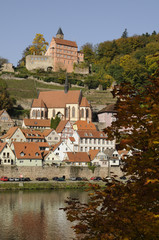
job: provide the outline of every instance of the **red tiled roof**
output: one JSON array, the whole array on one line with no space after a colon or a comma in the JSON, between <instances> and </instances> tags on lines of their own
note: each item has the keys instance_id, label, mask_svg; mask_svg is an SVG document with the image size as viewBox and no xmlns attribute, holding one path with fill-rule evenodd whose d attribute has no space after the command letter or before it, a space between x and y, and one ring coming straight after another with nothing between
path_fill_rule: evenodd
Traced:
<instances>
[{"instance_id":1,"label":"red tiled roof","mask_svg":"<svg viewBox=\"0 0 159 240\"><path fill-rule=\"evenodd\" d=\"M0 137L2 138L0 139L11 138L18 128L19 127L11 127L8 131L7 133Z\"/></svg>"},{"instance_id":2,"label":"red tiled roof","mask_svg":"<svg viewBox=\"0 0 159 240\"><path fill-rule=\"evenodd\" d=\"M68 160L64 160L67 162L90 162L90 160L88 154L85 152L75 152L77 153L71 152L67 152Z\"/></svg>"},{"instance_id":3,"label":"red tiled roof","mask_svg":"<svg viewBox=\"0 0 159 240\"><path fill-rule=\"evenodd\" d=\"M78 130L77 133L79 134L80 138L94 138L107 139L107 135L103 132L99 131L95 130L97 131L93 130L83 130L85 131L81 130Z\"/></svg>"},{"instance_id":4,"label":"red tiled roof","mask_svg":"<svg viewBox=\"0 0 159 240\"><path fill-rule=\"evenodd\" d=\"M42 132L40 131L35 130L31 129L22 129L22 131L26 138L40 139L38 138L43 139L44 139L44 136Z\"/></svg>"},{"instance_id":5,"label":"red tiled roof","mask_svg":"<svg viewBox=\"0 0 159 240\"><path fill-rule=\"evenodd\" d=\"M56 129L57 134L58 133L61 133L65 127L68 121L69 120L61 120L58 125Z\"/></svg>"},{"instance_id":6,"label":"red tiled roof","mask_svg":"<svg viewBox=\"0 0 159 240\"><path fill-rule=\"evenodd\" d=\"M0 142L0 153L1 153L7 143L4 143Z\"/></svg>"},{"instance_id":7,"label":"red tiled roof","mask_svg":"<svg viewBox=\"0 0 159 240\"><path fill-rule=\"evenodd\" d=\"M14 142L13 145L14 143L15 154L18 160L19 159L42 159L41 152L40 152L38 144L33 142L29 143L27 142L23 143L25 142Z\"/></svg>"},{"instance_id":8,"label":"red tiled roof","mask_svg":"<svg viewBox=\"0 0 159 240\"><path fill-rule=\"evenodd\" d=\"M74 47L78 48L77 47L77 45L75 41L66 40L57 38L54 37L53 39L55 40L56 44L69 46Z\"/></svg>"},{"instance_id":9,"label":"red tiled roof","mask_svg":"<svg viewBox=\"0 0 159 240\"><path fill-rule=\"evenodd\" d=\"M91 161L93 160L100 151L101 150L95 149L97 150L89 150L89 154Z\"/></svg>"},{"instance_id":10,"label":"red tiled roof","mask_svg":"<svg viewBox=\"0 0 159 240\"><path fill-rule=\"evenodd\" d=\"M66 93L62 90L58 90L56 91L48 91L40 92L38 99L35 99L33 102L32 107L41 107L40 102L40 100L44 100L43 101L47 107L48 108L62 108L66 107L66 104L78 104L79 102L81 91L79 90L75 90L69 91ZM34 101L37 100L39 101ZM34 104L35 103L37 104Z\"/></svg>"},{"instance_id":11,"label":"red tiled roof","mask_svg":"<svg viewBox=\"0 0 159 240\"><path fill-rule=\"evenodd\" d=\"M32 105L32 109L34 106L34 108L38 107L42 108L46 108L46 106L43 100L41 99L34 99Z\"/></svg>"},{"instance_id":12,"label":"red tiled roof","mask_svg":"<svg viewBox=\"0 0 159 240\"><path fill-rule=\"evenodd\" d=\"M61 141L56 144L54 146L53 144L51 150L55 151L62 142Z\"/></svg>"},{"instance_id":13,"label":"red tiled roof","mask_svg":"<svg viewBox=\"0 0 159 240\"><path fill-rule=\"evenodd\" d=\"M0 117L1 115L4 111L4 109L2 110L0 110Z\"/></svg>"},{"instance_id":14,"label":"red tiled roof","mask_svg":"<svg viewBox=\"0 0 159 240\"><path fill-rule=\"evenodd\" d=\"M36 127L34 126L39 127L50 127L50 120L46 119L25 119L23 120L25 125L27 126Z\"/></svg>"},{"instance_id":15,"label":"red tiled roof","mask_svg":"<svg viewBox=\"0 0 159 240\"><path fill-rule=\"evenodd\" d=\"M43 131L43 134L46 138L52 131L56 131L52 129L46 129Z\"/></svg>"},{"instance_id":16,"label":"red tiled roof","mask_svg":"<svg viewBox=\"0 0 159 240\"><path fill-rule=\"evenodd\" d=\"M91 122L84 121L80 120L77 121L73 124L76 125L77 125L77 129L80 130L96 130L96 126Z\"/></svg>"},{"instance_id":17,"label":"red tiled roof","mask_svg":"<svg viewBox=\"0 0 159 240\"><path fill-rule=\"evenodd\" d=\"M115 104L111 104L107 106L99 111L98 113L110 112L111 113L117 113L117 110L115 108Z\"/></svg>"},{"instance_id":18,"label":"red tiled roof","mask_svg":"<svg viewBox=\"0 0 159 240\"><path fill-rule=\"evenodd\" d=\"M81 102L80 107L90 107L90 103L89 105L88 101L86 97L83 97Z\"/></svg>"}]
</instances>

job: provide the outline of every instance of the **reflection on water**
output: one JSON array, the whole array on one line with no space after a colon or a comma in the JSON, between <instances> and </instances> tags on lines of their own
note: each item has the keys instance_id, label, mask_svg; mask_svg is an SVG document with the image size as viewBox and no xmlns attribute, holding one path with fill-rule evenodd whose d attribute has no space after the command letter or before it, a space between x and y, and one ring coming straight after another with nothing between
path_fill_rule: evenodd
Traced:
<instances>
[{"instance_id":1,"label":"reflection on water","mask_svg":"<svg viewBox=\"0 0 159 240\"><path fill-rule=\"evenodd\" d=\"M71 228L71 222L67 221L65 212L58 209L65 206L64 200L68 197L77 197L83 202L87 202L88 197L86 192L82 192L78 190L55 190L47 192L49 191L28 192L24 191L14 192L0 192L0 240L69 240L76 236Z\"/></svg>"}]
</instances>

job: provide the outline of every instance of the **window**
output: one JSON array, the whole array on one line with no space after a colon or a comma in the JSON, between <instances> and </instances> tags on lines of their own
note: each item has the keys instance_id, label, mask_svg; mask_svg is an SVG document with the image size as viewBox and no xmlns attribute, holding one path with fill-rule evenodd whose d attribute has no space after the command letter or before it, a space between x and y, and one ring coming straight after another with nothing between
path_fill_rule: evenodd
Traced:
<instances>
[{"instance_id":1,"label":"window","mask_svg":"<svg viewBox=\"0 0 159 240\"><path fill-rule=\"evenodd\" d=\"M7 158L9 158L9 153L7 153Z\"/></svg>"},{"instance_id":2,"label":"window","mask_svg":"<svg viewBox=\"0 0 159 240\"><path fill-rule=\"evenodd\" d=\"M84 118L84 109L82 109L81 112L81 117Z\"/></svg>"},{"instance_id":3,"label":"window","mask_svg":"<svg viewBox=\"0 0 159 240\"><path fill-rule=\"evenodd\" d=\"M83 143L83 139L81 139L81 143Z\"/></svg>"},{"instance_id":4,"label":"window","mask_svg":"<svg viewBox=\"0 0 159 240\"><path fill-rule=\"evenodd\" d=\"M72 117L75 117L75 107L72 107Z\"/></svg>"},{"instance_id":5,"label":"window","mask_svg":"<svg viewBox=\"0 0 159 240\"><path fill-rule=\"evenodd\" d=\"M85 139L85 143L87 143L87 139Z\"/></svg>"},{"instance_id":6,"label":"window","mask_svg":"<svg viewBox=\"0 0 159 240\"><path fill-rule=\"evenodd\" d=\"M53 109L53 117L55 117L55 109Z\"/></svg>"},{"instance_id":7,"label":"window","mask_svg":"<svg viewBox=\"0 0 159 240\"><path fill-rule=\"evenodd\" d=\"M89 111L90 110L86 109L86 118L90 117L89 116Z\"/></svg>"}]
</instances>

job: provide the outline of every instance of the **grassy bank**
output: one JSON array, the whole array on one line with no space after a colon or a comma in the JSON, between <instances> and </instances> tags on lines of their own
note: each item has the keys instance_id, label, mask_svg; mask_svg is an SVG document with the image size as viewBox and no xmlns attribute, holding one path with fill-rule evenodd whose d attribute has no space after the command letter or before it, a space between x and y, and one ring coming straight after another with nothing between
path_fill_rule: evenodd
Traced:
<instances>
[{"instance_id":1,"label":"grassy bank","mask_svg":"<svg viewBox=\"0 0 159 240\"><path fill-rule=\"evenodd\" d=\"M13 182L9 183L9 182L0 183L0 190L28 190L53 189L85 189L89 187L90 182L81 182L83 181L75 182L68 181L62 182L57 182L51 181L53 182ZM98 184L103 187L105 186L105 183L103 182L96 182L96 184Z\"/></svg>"}]
</instances>

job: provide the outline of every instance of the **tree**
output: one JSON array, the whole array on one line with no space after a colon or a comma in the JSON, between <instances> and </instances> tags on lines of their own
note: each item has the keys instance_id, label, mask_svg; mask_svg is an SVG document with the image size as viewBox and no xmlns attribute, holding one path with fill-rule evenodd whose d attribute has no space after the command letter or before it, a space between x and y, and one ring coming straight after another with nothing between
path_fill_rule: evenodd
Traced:
<instances>
[{"instance_id":1,"label":"tree","mask_svg":"<svg viewBox=\"0 0 159 240\"><path fill-rule=\"evenodd\" d=\"M121 37L124 38L128 38L128 33L126 28L124 31L125 32L123 32Z\"/></svg>"},{"instance_id":2,"label":"tree","mask_svg":"<svg viewBox=\"0 0 159 240\"><path fill-rule=\"evenodd\" d=\"M36 35L32 43L32 45L29 50L31 53L31 54L40 55L44 54L46 51L47 45L48 47L48 42L46 42L44 36L43 38L43 34L36 34Z\"/></svg>"},{"instance_id":3,"label":"tree","mask_svg":"<svg viewBox=\"0 0 159 240\"><path fill-rule=\"evenodd\" d=\"M88 43L84 44L81 48L81 49L84 54L84 59L86 63L87 61L88 65L94 62L95 56L94 50L93 49L93 45L91 43Z\"/></svg>"},{"instance_id":4,"label":"tree","mask_svg":"<svg viewBox=\"0 0 159 240\"><path fill-rule=\"evenodd\" d=\"M6 109L4 110L10 110L12 109L15 102L15 99L11 98L7 90L7 86L5 82L2 80L0 82L0 110Z\"/></svg>"},{"instance_id":5,"label":"tree","mask_svg":"<svg viewBox=\"0 0 159 240\"><path fill-rule=\"evenodd\" d=\"M155 76L151 77L144 91L139 89L133 89L129 83L116 86L112 94L118 97L116 108L118 110L116 123L115 121L112 127L105 130L110 137L116 136L118 142L126 135L128 144L124 146L127 150L132 150L133 156L124 159L123 166L123 170L126 175L131 177L126 185L114 179L111 184L109 182L103 190L97 185L93 186L88 204L81 204L78 199L69 199L66 201L68 205L64 210L66 211L68 220L75 222L73 228L80 237L81 240L102 240L106 239L111 240L157 240L159 235L159 153L159 123L158 119L159 113L159 109L158 105L159 99L159 70Z\"/></svg>"},{"instance_id":6,"label":"tree","mask_svg":"<svg viewBox=\"0 0 159 240\"><path fill-rule=\"evenodd\" d=\"M27 55L31 55L31 53L30 48L33 46L29 45L30 46L26 47L22 54L22 58L20 59L18 63L18 67L24 67L26 63L26 57Z\"/></svg>"},{"instance_id":7,"label":"tree","mask_svg":"<svg viewBox=\"0 0 159 240\"><path fill-rule=\"evenodd\" d=\"M51 123L50 127L53 129L56 129L61 120L56 114L55 119L51 118Z\"/></svg>"}]
</instances>

